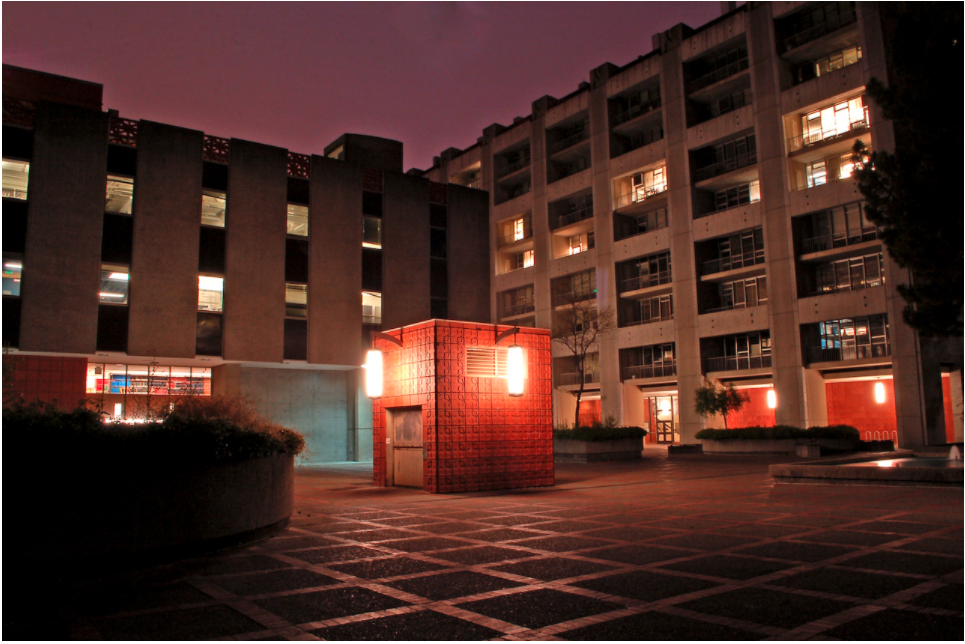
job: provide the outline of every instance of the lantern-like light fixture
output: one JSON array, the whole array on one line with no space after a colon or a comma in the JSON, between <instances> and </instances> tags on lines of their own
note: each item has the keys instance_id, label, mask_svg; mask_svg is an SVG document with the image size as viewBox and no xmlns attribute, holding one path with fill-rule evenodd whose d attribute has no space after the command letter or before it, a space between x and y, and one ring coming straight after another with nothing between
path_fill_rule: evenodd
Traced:
<instances>
[{"instance_id":1,"label":"lantern-like light fixture","mask_svg":"<svg viewBox=\"0 0 965 644\"><path fill-rule=\"evenodd\" d=\"M369 398L378 398L382 396L383 386L383 367L382 352L378 350L368 350L366 358L366 363L364 367L366 370L366 393Z\"/></svg>"},{"instance_id":2,"label":"lantern-like light fixture","mask_svg":"<svg viewBox=\"0 0 965 644\"><path fill-rule=\"evenodd\" d=\"M776 409L777 403L776 392L772 389L768 389L766 396L767 407L771 409Z\"/></svg>"},{"instance_id":3,"label":"lantern-like light fixture","mask_svg":"<svg viewBox=\"0 0 965 644\"><path fill-rule=\"evenodd\" d=\"M885 403L885 390L884 386L882 382L876 382L874 386L874 396L876 403L881 404Z\"/></svg>"},{"instance_id":4,"label":"lantern-like light fixture","mask_svg":"<svg viewBox=\"0 0 965 644\"><path fill-rule=\"evenodd\" d=\"M659 399L658 407L658 411L662 413L671 413L672 409L671 399L668 397Z\"/></svg>"},{"instance_id":5,"label":"lantern-like light fixture","mask_svg":"<svg viewBox=\"0 0 965 644\"><path fill-rule=\"evenodd\" d=\"M515 344L508 348L507 366L508 386L508 395L515 397L523 396L524 384L524 371L523 348L519 345Z\"/></svg>"}]
</instances>

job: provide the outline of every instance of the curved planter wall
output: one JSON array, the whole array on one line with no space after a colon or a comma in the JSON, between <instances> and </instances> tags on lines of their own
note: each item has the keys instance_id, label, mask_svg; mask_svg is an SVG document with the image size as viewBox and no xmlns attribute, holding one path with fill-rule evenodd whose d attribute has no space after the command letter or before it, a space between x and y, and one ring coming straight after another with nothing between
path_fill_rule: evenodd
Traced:
<instances>
[{"instance_id":1,"label":"curved planter wall","mask_svg":"<svg viewBox=\"0 0 965 644\"><path fill-rule=\"evenodd\" d=\"M701 439L703 453L773 453L794 454L797 445L812 445L838 451L854 450L858 444L854 441L834 439L790 439L768 440L733 439L723 440Z\"/></svg>"},{"instance_id":2,"label":"curved planter wall","mask_svg":"<svg viewBox=\"0 0 965 644\"><path fill-rule=\"evenodd\" d=\"M642 439L625 439L602 441L583 441L554 438L554 460L561 462L585 462L640 459L644 448Z\"/></svg>"},{"instance_id":3,"label":"curved planter wall","mask_svg":"<svg viewBox=\"0 0 965 644\"><path fill-rule=\"evenodd\" d=\"M166 468L121 464L114 468L94 468L86 472L80 467L70 472L56 472L53 476L68 476L70 480L57 479L61 484L55 498L34 499L33 509L41 514L25 526L26 548L47 556L95 557L169 551L241 535L286 522L294 510L294 456L287 454L248 460L210 464L175 464ZM34 489L42 493L50 493L41 485Z\"/></svg>"}]
</instances>

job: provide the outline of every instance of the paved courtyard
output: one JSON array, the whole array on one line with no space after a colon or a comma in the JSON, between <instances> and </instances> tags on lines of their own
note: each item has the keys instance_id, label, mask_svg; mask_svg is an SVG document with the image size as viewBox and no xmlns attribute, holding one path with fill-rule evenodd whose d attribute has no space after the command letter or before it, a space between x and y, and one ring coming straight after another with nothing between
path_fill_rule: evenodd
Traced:
<instances>
[{"instance_id":1,"label":"paved courtyard","mask_svg":"<svg viewBox=\"0 0 965 644\"><path fill-rule=\"evenodd\" d=\"M52 598L63 637L82 639L687 639L963 639L963 494L961 489L794 485L775 485L766 469L781 457L668 456L665 450L648 448L642 463L558 465L555 488L437 496L413 490L371 488L371 467L351 464L301 470L296 479L296 511L290 529L276 538L214 556L64 585ZM6 637L20 636L23 625L4 611Z\"/></svg>"}]
</instances>

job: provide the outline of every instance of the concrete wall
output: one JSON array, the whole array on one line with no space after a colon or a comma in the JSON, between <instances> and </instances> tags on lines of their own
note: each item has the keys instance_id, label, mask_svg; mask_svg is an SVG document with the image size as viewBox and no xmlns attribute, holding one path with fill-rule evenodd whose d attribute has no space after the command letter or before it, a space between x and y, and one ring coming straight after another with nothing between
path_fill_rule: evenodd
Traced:
<instances>
[{"instance_id":1,"label":"concrete wall","mask_svg":"<svg viewBox=\"0 0 965 644\"><path fill-rule=\"evenodd\" d=\"M383 279L382 328L396 328L430 319L430 263L429 182L421 178L386 172L384 178L382 231Z\"/></svg>"},{"instance_id":2,"label":"concrete wall","mask_svg":"<svg viewBox=\"0 0 965 644\"><path fill-rule=\"evenodd\" d=\"M28 212L21 297L21 329L19 345L20 350L74 353L95 353L101 262L101 241L106 195L106 169L108 117L105 113L41 102L35 118L34 147L30 170Z\"/></svg>"},{"instance_id":3,"label":"concrete wall","mask_svg":"<svg viewBox=\"0 0 965 644\"><path fill-rule=\"evenodd\" d=\"M128 353L132 355L193 358L195 354L198 293L199 230L201 214L203 133L141 120L138 132L137 173L134 192L133 239L130 290Z\"/></svg>"},{"instance_id":4,"label":"concrete wall","mask_svg":"<svg viewBox=\"0 0 965 644\"><path fill-rule=\"evenodd\" d=\"M486 323L490 322L490 260L489 245L485 242L489 233L488 193L455 185L448 185L448 264L449 268L448 299L448 317L453 320L472 321Z\"/></svg>"}]
</instances>

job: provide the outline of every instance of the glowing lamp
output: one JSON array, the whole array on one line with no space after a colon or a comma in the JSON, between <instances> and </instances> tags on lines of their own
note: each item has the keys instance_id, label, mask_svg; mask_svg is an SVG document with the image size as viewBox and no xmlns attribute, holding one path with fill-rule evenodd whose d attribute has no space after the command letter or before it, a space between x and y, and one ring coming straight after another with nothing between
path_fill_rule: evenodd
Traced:
<instances>
[{"instance_id":1,"label":"glowing lamp","mask_svg":"<svg viewBox=\"0 0 965 644\"><path fill-rule=\"evenodd\" d=\"M383 367L382 352L378 350L368 350L366 358L366 363L364 367L366 370L366 393L369 398L378 398L382 396L383 388Z\"/></svg>"},{"instance_id":2,"label":"glowing lamp","mask_svg":"<svg viewBox=\"0 0 965 644\"><path fill-rule=\"evenodd\" d=\"M885 403L885 389L883 383L877 381L874 386L874 396L876 403L881 404Z\"/></svg>"},{"instance_id":3,"label":"glowing lamp","mask_svg":"<svg viewBox=\"0 0 965 644\"><path fill-rule=\"evenodd\" d=\"M524 390L524 372L523 349L520 345L512 345L508 350L507 365L508 387L508 395L515 397L523 396Z\"/></svg>"},{"instance_id":4,"label":"glowing lamp","mask_svg":"<svg viewBox=\"0 0 965 644\"><path fill-rule=\"evenodd\" d=\"M658 407L659 412L664 413L669 413L672 409L671 402L669 398L665 398L660 400Z\"/></svg>"},{"instance_id":5,"label":"glowing lamp","mask_svg":"<svg viewBox=\"0 0 965 644\"><path fill-rule=\"evenodd\" d=\"M766 395L766 399L767 407L771 409L775 409L777 405L776 393L773 389L769 389Z\"/></svg>"}]
</instances>

